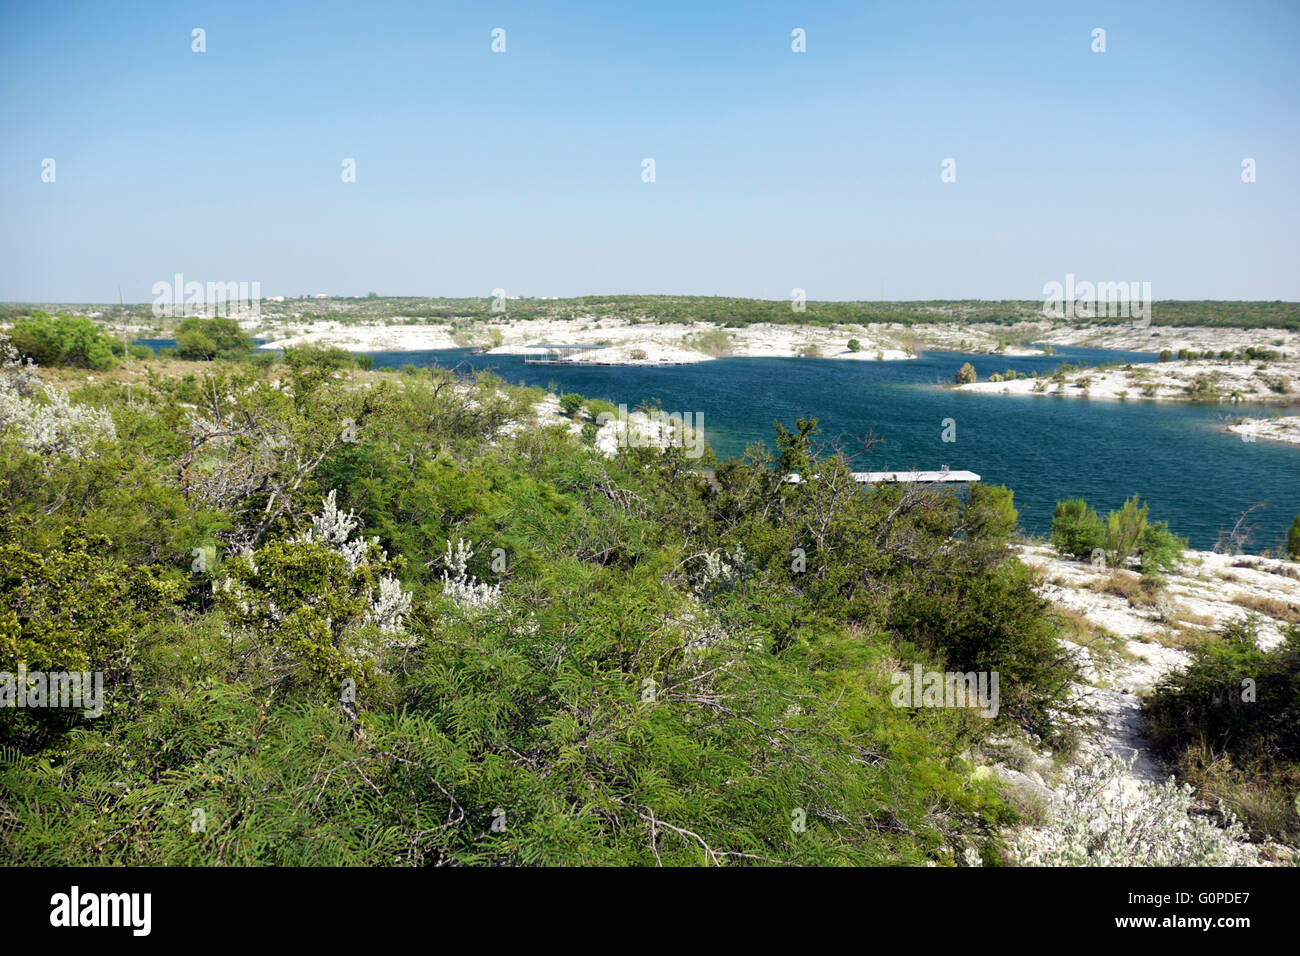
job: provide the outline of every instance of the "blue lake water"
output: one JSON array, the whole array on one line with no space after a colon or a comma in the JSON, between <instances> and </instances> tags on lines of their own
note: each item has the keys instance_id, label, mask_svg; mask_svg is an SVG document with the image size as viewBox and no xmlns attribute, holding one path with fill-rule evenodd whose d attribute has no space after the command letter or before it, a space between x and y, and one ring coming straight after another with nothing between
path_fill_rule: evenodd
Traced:
<instances>
[{"instance_id":1,"label":"blue lake water","mask_svg":"<svg viewBox=\"0 0 1300 956\"><path fill-rule=\"evenodd\" d=\"M986 481L1014 488L1023 528L1034 533L1046 533L1057 499L1082 496L1104 513L1136 492L1149 502L1152 520L1165 520L1195 547L1207 549L1254 503L1265 505L1248 519L1254 530L1251 551L1279 546L1300 507L1300 447L1265 441L1247 442L1223 430L1223 417L1278 414L1277 406L1179 404L1131 399L1125 402L1068 397L988 395L952 391L936 384L951 382L959 366L970 360L981 380L1004 370L1052 372L1064 362L1154 361L1154 355L1061 347L1055 356L1014 358L927 351L917 360L889 362L779 358L730 358L684 366L638 367L525 364L520 356L472 355L464 350L373 354L377 366L466 364L493 370L509 382L545 386L629 405L656 400L665 411L702 413L706 437L719 457L737 456L755 440L773 446L773 420L792 428L798 417L817 417L823 438L851 445L851 438L871 432L884 441L854 463L854 470L969 469ZM942 441L944 418L955 420L956 442Z\"/></svg>"},{"instance_id":2,"label":"blue lake water","mask_svg":"<svg viewBox=\"0 0 1300 956\"><path fill-rule=\"evenodd\" d=\"M752 441L773 445L773 420L792 428L797 417L817 417L823 439L850 442L870 431L883 442L853 463L855 470L966 469L1014 489L1023 529L1045 534L1057 499L1083 497L1105 514L1135 492L1149 502L1152 520L1165 520L1195 548L1208 549L1252 504L1263 503L1247 520L1254 532L1248 551L1279 547L1300 507L1300 446L1265 441L1247 442L1223 430L1224 418L1288 413L1275 405L1214 405L964 393L942 388L968 360L982 379L1007 369L1049 373L1065 362L1154 361L1151 354L1060 347L1056 355L1016 358L931 351L912 361L885 362L782 358L730 358L684 366L642 367L525 364L521 356L477 355L462 349L372 354L378 367L467 365L492 370L511 383L545 386L629 405L656 401L666 411L702 413L706 437L720 458L739 456ZM956 442L942 441L945 418L955 421Z\"/></svg>"}]
</instances>

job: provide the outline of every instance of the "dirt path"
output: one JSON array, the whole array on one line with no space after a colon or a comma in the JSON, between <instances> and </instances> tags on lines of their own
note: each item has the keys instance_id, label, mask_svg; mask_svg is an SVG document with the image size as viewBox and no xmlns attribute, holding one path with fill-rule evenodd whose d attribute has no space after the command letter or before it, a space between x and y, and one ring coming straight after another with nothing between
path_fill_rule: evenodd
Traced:
<instances>
[{"instance_id":1,"label":"dirt path","mask_svg":"<svg viewBox=\"0 0 1300 956\"><path fill-rule=\"evenodd\" d=\"M1188 560L1178 574L1170 574L1157 602L1147 607L1134 606L1126 597L1102 590L1113 572L1081 562L1061 559L1050 547L1027 545L1021 547L1021 560L1043 572L1040 594L1055 605L1078 614L1113 637L1118 655L1094 655L1082 645L1067 644L1078 657L1088 684L1082 688L1084 702L1094 708L1099 718L1086 735L1085 753L1101 752L1128 760L1137 756L1121 783L1124 789L1135 794L1145 784L1160 784L1170 778L1171 769L1155 754L1142 732L1141 701L1165 675L1188 665L1191 656L1175 646L1189 629L1214 630L1257 609L1300 604L1300 564L1266 559L1187 551ZM1279 620L1264 618L1258 642L1267 649L1282 641ZM1258 846L1243 843L1244 858L1258 862Z\"/></svg>"}]
</instances>

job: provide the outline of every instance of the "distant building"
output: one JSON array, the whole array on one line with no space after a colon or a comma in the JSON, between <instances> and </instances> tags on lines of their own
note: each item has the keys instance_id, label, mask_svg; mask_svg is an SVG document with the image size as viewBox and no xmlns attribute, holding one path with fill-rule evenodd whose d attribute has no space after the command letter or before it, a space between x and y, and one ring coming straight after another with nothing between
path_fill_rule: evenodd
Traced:
<instances>
[{"instance_id":1,"label":"distant building","mask_svg":"<svg viewBox=\"0 0 1300 956\"><path fill-rule=\"evenodd\" d=\"M266 301L271 302L285 302L285 296L281 295L277 296L270 296L266 297Z\"/></svg>"},{"instance_id":2,"label":"distant building","mask_svg":"<svg viewBox=\"0 0 1300 956\"><path fill-rule=\"evenodd\" d=\"M320 300L330 299L332 297L327 294L316 294L313 298Z\"/></svg>"}]
</instances>

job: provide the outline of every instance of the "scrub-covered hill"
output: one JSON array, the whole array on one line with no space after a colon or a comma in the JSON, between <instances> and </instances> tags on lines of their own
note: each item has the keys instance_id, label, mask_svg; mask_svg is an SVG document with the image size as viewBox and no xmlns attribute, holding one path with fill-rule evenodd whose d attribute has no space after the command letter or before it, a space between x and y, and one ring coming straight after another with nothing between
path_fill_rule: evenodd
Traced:
<instances>
[{"instance_id":1,"label":"scrub-covered hill","mask_svg":"<svg viewBox=\"0 0 1300 956\"><path fill-rule=\"evenodd\" d=\"M1076 660L1058 639L1066 623L1035 591L1035 575L1016 557L1012 492L976 485L968 499L915 486L860 489L843 454L818 445L814 422L775 428L774 445L722 464L672 434L599 448L595 405L441 371L379 372L348 368L327 350L289 350L282 363L150 362L134 369L35 371L6 349L0 387L0 691L12 708L0 713L0 856L13 863L352 864L990 864L1013 860L1013 830L1030 814L983 765L1009 740L1066 758L1074 747ZM790 471L817 477L796 486L781 480Z\"/></svg>"}]
</instances>

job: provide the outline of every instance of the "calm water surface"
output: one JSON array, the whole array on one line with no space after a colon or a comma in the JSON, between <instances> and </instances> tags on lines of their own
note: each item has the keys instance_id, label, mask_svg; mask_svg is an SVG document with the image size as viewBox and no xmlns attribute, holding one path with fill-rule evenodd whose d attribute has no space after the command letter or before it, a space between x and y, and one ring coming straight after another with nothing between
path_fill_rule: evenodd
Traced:
<instances>
[{"instance_id":1,"label":"calm water surface","mask_svg":"<svg viewBox=\"0 0 1300 956\"><path fill-rule=\"evenodd\" d=\"M1136 492L1149 502L1154 520L1165 520L1194 547L1206 549L1252 504L1264 503L1249 519L1254 530L1251 551L1278 546L1300 508L1300 446L1262 441L1249 443L1223 430L1224 417L1278 414L1278 406L1161 403L1131 399L1126 402L1045 396L981 395L939 388L968 360L982 379L1004 370L1052 372L1064 362L1153 361L1154 355L1059 347L1055 356L1015 358L930 352L913 361L884 362L785 358L729 358L685 366L649 367L526 365L520 356L473 355L463 350L372 354L377 366L428 365L453 366L463 361L476 368L491 369L511 383L549 386L630 406L657 400L665 411L702 413L706 437L720 458L738 455L753 441L773 442L773 420L791 428L798 417L816 417L824 439L847 439L870 432L884 441L854 464L856 470L934 469L946 465L979 473L983 480L1014 488L1023 528L1045 534L1057 499L1082 496L1104 513ZM944 418L955 420L956 442L942 442Z\"/></svg>"},{"instance_id":2,"label":"calm water surface","mask_svg":"<svg viewBox=\"0 0 1300 956\"><path fill-rule=\"evenodd\" d=\"M850 439L870 431L883 442L853 464L856 470L967 469L979 473L984 481L1013 487L1024 529L1045 534L1057 499L1082 496L1104 513L1136 492L1150 503L1152 519L1166 521L1194 547L1206 549L1251 505L1263 503L1250 517L1252 552L1279 546L1300 507L1300 446L1263 441L1249 443L1223 430L1224 418L1297 412L1272 405L1194 405L1133 399L1126 402L1045 396L1020 397L953 392L936 384L951 381L961 364L970 360L982 380L1005 369L1050 373L1063 362L1154 361L1154 355L1061 347L1056 355L1016 358L931 351L912 361L885 362L780 358L730 358L690 365L662 367L527 365L520 356L472 355L466 349L371 354L379 367L467 365L492 370L510 382L551 387L630 406L657 401L665 411L702 413L706 436L719 457L737 456L755 440L773 444L773 420L792 428L798 417L817 417L823 439ZM955 420L956 442L942 442L943 419Z\"/></svg>"}]
</instances>

